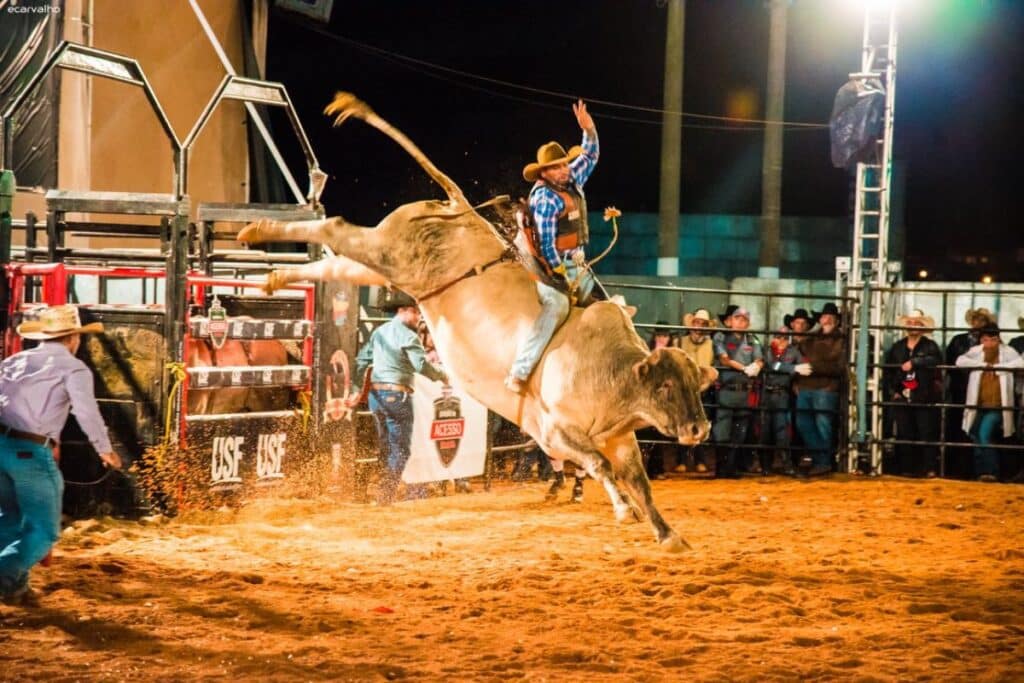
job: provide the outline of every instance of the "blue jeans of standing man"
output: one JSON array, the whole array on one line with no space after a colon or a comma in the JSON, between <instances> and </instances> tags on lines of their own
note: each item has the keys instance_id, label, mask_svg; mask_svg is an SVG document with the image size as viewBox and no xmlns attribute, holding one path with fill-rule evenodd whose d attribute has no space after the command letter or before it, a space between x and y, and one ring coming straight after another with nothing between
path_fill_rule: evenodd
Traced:
<instances>
[{"instance_id":1,"label":"blue jeans of standing man","mask_svg":"<svg viewBox=\"0 0 1024 683\"><path fill-rule=\"evenodd\" d=\"M380 390L373 389L368 396L368 406L373 415L377 431L381 458L385 466L381 494L381 502L388 503L393 501L403 471L410 456L411 442L413 426L413 411L411 394L402 391Z\"/></svg>"},{"instance_id":2,"label":"blue jeans of standing man","mask_svg":"<svg viewBox=\"0 0 1024 683\"><path fill-rule=\"evenodd\" d=\"M63 487L63 480L50 448L27 440L0 436L0 594L11 594L26 584L30 569L46 556L59 537Z\"/></svg>"},{"instance_id":3,"label":"blue jeans of standing man","mask_svg":"<svg viewBox=\"0 0 1024 683\"><path fill-rule=\"evenodd\" d=\"M830 454L838 405L838 393L833 391L801 389L797 395L796 408L796 422L797 428L812 459L812 467L832 469L833 459Z\"/></svg>"},{"instance_id":4,"label":"blue jeans of standing man","mask_svg":"<svg viewBox=\"0 0 1024 683\"><path fill-rule=\"evenodd\" d=\"M568 297L563 293L541 282L536 282L538 296L542 309L526 337L520 340L510 374L524 382L530 376L555 332L568 316L570 306ZM567 280L571 283L579 279L577 293L578 300L585 301L590 297L595 284L594 277L589 270L581 270L570 258L565 261Z\"/></svg>"},{"instance_id":5,"label":"blue jeans of standing man","mask_svg":"<svg viewBox=\"0 0 1024 683\"><path fill-rule=\"evenodd\" d=\"M979 409L971 429L970 436L976 445L973 450L974 476L990 475L998 477L999 473L999 460L998 451L992 448L987 447L995 441L1002 426L1002 411Z\"/></svg>"}]
</instances>

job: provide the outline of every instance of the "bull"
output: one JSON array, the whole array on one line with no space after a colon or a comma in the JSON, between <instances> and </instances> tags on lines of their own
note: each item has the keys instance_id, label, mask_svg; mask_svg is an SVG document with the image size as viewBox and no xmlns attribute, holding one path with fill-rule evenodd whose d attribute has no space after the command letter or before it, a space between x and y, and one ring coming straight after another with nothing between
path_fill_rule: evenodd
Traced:
<instances>
[{"instance_id":1,"label":"bull","mask_svg":"<svg viewBox=\"0 0 1024 683\"><path fill-rule=\"evenodd\" d=\"M247 225L237 236L241 242L299 241L327 245L337 255L303 267L272 271L267 284L269 291L300 280L347 280L361 285L395 286L417 298L446 369L464 390L493 411L520 426L549 455L582 467L607 490L618 520L647 518L661 547L674 553L690 547L666 522L654 504L634 430L649 425L686 446L706 439L710 429L699 395L718 376L714 369L702 368L684 351L672 348L650 352L623 307L611 302L598 302L584 309L574 308L549 345L522 395L504 390L503 380L514 358L517 340L525 335L540 309L534 284L525 268L510 256L497 228L477 213L456 184L439 170L411 140L350 94L339 93L326 110L338 126L349 117L357 117L394 140L442 187L448 199L420 201L400 206L373 228L357 226L339 217L308 221L284 222L263 219Z\"/></svg>"}]
</instances>

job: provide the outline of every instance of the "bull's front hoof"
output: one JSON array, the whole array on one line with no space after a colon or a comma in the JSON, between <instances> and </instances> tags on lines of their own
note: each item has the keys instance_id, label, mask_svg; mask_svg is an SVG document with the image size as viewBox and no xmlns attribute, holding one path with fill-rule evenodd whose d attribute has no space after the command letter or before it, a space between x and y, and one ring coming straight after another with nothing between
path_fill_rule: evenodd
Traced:
<instances>
[{"instance_id":1,"label":"bull's front hoof","mask_svg":"<svg viewBox=\"0 0 1024 683\"><path fill-rule=\"evenodd\" d=\"M676 534L674 533L662 540L661 539L660 544L663 550L670 553L679 553L692 550L691 546L684 540Z\"/></svg>"}]
</instances>

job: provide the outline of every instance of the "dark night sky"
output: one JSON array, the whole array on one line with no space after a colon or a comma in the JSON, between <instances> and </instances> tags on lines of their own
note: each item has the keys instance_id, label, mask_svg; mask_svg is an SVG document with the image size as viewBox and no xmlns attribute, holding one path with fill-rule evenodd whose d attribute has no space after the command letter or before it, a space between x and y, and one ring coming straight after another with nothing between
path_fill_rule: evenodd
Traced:
<instances>
[{"instance_id":1,"label":"dark night sky","mask_svg":"<svg viewBox=\"0 0 1024 683\"><path fill-rule=\"evenodd\" d=\"M525 192L520 169L547 139L576 143L579 135L567 98L535 91L544 90L654 109L661 108L666 9L653 0L475 2L467 0L338 1L326 27L278 10L271 15L267 77L286 84L330 181L324 199L329 212L371 225L400 203L438 195L438 190L398 147L366 125L353 121L334 131L320 111L336 90L351 90L409 136L474 199ZM907 262L958 277L974 277L948 264L950 249L981 241L974 251L1011 254L996 279L1019 280L1024 247L1011 164L1022 152L1019 118L1024 111L1018 76L1024 63L1024 3L1008 0L911 0L901 20L896 109L896 158L906 165ZM687 0L684 111L727 116L738 93L753 94L752 118L762 118L767 64L768 12L761 0ZM854 0L794 0L789 11L785 120L826 124L836 91L859 66L863 13ZM739 125L684 119L682 211L698 213L760 213L762 131ZM602 141L602 160L587 189L600 205L615 204L624 210L657 212L660 115L591 103ZM786 132L784 154L783 214L845 216L848 190L846 174L830 166L827 128ZM404 57L534 89L515 88L439 70Z\"/></svg>"}]
</instances>

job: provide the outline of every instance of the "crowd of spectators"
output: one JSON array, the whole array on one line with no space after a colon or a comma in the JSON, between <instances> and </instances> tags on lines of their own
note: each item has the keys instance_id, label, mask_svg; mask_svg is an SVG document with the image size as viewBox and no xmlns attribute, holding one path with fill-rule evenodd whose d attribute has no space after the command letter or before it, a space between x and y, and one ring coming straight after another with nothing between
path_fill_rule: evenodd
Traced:
<instances>
[{"instance_id":1,"label":"crowd of spectators","mask_svg":"<svg viewBox=\"0 0 1024 683\"><path fill-rule=\"evenodd\" d=\"M683 315L681 336L672 333L667 323L659 321L648 342L652 349L669 344L687 350L699 365L710 365L719 370L719 380L702 396L713 430L709 443L695 449L659 441L653 432L639 432L651 478L663 478L670 469L680 473L707 473L719 478L779 474L813 477L829 477L839 463L837 435L849 384L851 358L839 308L830 302L817 312L799 308L783 317L781 326L771 328L771 321L759 321L758 327L773 329L766 345L751 332L751 312L734 304L716 317L704 308ZM969 331L952 336L944 351L934 339L935 321L919 309L897 318L900 338L884 351L882 379L877 395L869 396L882 408L887 474L933 478L944 474L987 481L1023 479L1024 385L1024 334L1004 343L993 313L980 307L967 312ZM1024 331L1024 316L1017 322Z\"/></svg>"}]
</instances>

